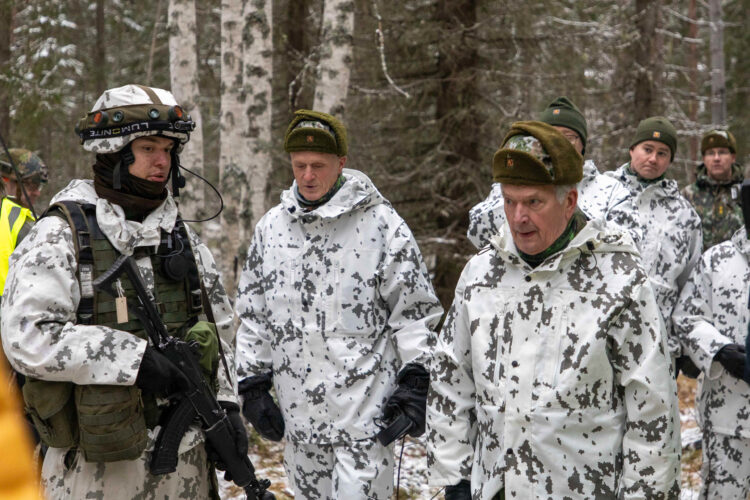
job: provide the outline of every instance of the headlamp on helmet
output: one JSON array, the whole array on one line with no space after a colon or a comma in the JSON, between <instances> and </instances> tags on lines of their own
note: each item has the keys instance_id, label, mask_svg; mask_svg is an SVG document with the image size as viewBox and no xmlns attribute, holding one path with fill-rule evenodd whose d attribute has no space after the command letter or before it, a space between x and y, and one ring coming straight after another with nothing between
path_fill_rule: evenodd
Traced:
<instances>
[{"instance_id":1,"label":"headlamp on helmet","mask_svg":"<svg viewBox=\"0 0 750 500\"><path fill-rule=\"evenodd\" d=\"M105 91L99 98L89 113L79 121L75 129L82 142L84 149L97 153L113 153L121 150L136 138L152 135L158 135L178 139L177 153L188 142L190 133L195 128L195 124L190 117L177 103L171 92L161 89L131 84Z\"/></svg>"}]
</instances>

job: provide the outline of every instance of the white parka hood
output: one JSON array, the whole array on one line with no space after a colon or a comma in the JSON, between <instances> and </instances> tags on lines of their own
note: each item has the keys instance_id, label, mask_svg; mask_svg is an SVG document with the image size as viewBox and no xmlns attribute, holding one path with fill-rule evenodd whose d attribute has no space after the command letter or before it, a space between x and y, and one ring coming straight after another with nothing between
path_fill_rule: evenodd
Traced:
<instances>
[{"instance_id":1,"label":"white parka hood","mask_svg":"<svg viewBox=\"0 0 750 500\"><path fill-rule=\"evenodd\" d=\"M281 203L293 219L306 215L323 218L335 218L355 210L383 203L390 204L377 189L367 175L357 170L344 168L343 175L346 181L329 201L313 210L305 212L296 197L297 184L295 180L290 188L281 193Z\"/></svg>"},{"instance_id":2,"label":"white parka hood","mask_svg":"<svg viewBox=\"0 0 750 500\"><path fill-rule=\"evenodd\" d=\"M585 226L564 249L547 258L536 270L553 270L558 268L564 259L573 259L582 253L600 253L623 252L638 255L639 253L633 240L629 233L620 227L600 219L588 220ZM524 266L532 268L522 260L511 235L509 225L506 221L500 233L491 238L490 244L497 252L500 258L518 267Z\"/></svg>"}]
</instances>

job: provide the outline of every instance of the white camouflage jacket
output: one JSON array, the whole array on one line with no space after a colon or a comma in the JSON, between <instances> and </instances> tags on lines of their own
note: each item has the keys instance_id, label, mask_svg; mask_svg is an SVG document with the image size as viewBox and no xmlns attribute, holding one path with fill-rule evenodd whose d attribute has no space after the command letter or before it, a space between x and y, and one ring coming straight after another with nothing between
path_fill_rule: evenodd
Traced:
<instances>
[{"instance_id":1,"label":"white camouflage jacket","mask_svg":"<svg viewBox=\"0 0 750 500\"><path fill-rule=\"evenodd\" d=\"M641 182L635 174L629 172L629 162L614 171L606 173L622 182L629 191L636 204L643 237L639 245L643 266L650 278L668 335L668 342L671 354L676 357L682 353L679 341L673 332L671 316L681 290L687 280L690 272L700 258L702 249L702 228L700 218L687 200L680 194L677 184L674 180L664 179L655 183L648 184Z\"/></svg>"},{"instance_id":2,"label":"white camouflage jacket","mask_svg":"<svg viewBox=\"0 0 750 500\"><path fill-rule=\"evenodd\" d=\"M24 375L50 381L67 381L82 385L95 384L134 385L147 342L127 332L103 326L76 324L76 313L80 299L80 288L76 273L77 264L72 232L66 221L56 215L41 218L10 258L10 268L2 303L2 340L4 349L13 367ZM67 200L96 205L97 221L102 231L117 250L131 256L135 247L158 245L160 241L160 228L169 231L175 226L177 207L171 195L141 223L125 220L123 208L97 196L91 180L74 180L55 196L50 203ZM211 253L192 230L188 229L199 272L207 291L228 364L233 362L233 335L231 306L219 278L219 274ZM237 402L236 389L227 377L224 368L219 368L220 400ZM196 427L188 431L181 443L180 453L203 441L202 432ZM153 270L148 256L136 260L148 288L153 288ZM158 431L158 427L149 433L152 439Z\"/></svg>"},{"instance_id":3,"label":"white camouflage jacket","mask_svg":"<svg viewBox=\"0 0 750 500\"><path fill-rule=\"evenodd\" d=\"M684 350L704 373L699 392L698 408L703 427L706 431L746 439L750 439L750 386L745 382L734 378L713 358L723 346L733 343L744 345L750 319L748 311L748 290L750 286L750 244L743 226L728 240L707 250L692 272L682 291L673 315L674 326Z\"/></svg>"},{"instance_id":4,"label":"white camouflage jacket","mask_svg":"<svg viewBox=\"0 0 750 500\"><path fill-rule=\"evenodd\" d=\"M297 442L338 443L373 437L379 431L374 421L381 416L384 403L394 390L396 374L406 363L419 363L429 369L431 333L443 311L434 293L419 249L408 227L363 173L345 168L346 182L330 201L312 211L303 212L294 195L295 185L281 194L281 203L272 209L258 222L239 284L236 312L241 321L237 336L237 370L239 379L272 371L275 389L286 424L285 438Z\"/></svg>"},{"instance_id":5,"label":"white camouflage jacket","mask_svg":"<svg viewBox=\"0 0 750 500\"><path fill-rule=\"evenodd\" d=\"M610 177L600 173L592 160L586 160L583 167L583 177L577 187L579 195L578 204L580 209L586 214L589 219L598 219L602 218L628 230L636 243L641 239L641 232L636 213L635 204L628 191L621 183ZM472 208L469 213L469 227L467 233L468 239L479 249L488 245L492 236L498 234L505 222L504 205L500 183L493 183L490 193L487 198Z\"/></svg>"},{"instance_id":6,"label":"white camouflage jacket","mask_svg":"<svg viewBox=\"0 0 750 500\"><path fill-rule=\"evenodd\" d=\"M655 299L629 235L599 220L589 222L567 247L532 270L518 255L507 225L491 242L491 246L472 258L464 269L456 289L455 298L437 342L432 367L427 419L428 466L431 485L438 486L456 484L463 479L471 481L473 499L490 500L503 486L508 499L618 498L637 499L677 498L679 490L680 448L676 387Z\"/></svg>"}]
</instances>

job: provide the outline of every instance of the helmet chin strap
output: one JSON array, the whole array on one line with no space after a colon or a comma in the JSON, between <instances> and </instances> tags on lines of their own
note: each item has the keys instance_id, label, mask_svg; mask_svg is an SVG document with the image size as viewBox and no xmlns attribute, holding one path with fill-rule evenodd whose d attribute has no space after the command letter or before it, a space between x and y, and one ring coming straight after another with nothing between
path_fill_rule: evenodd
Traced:
<instances>
[{"instance_id":1,"label":"helmet chin strap","mask_svg":"<svg viewBox=\"0 0 750 500\"><path fill-rule=\"evenodd\" d=\"M176 151L176 146L171 153L171 167L170 174L171 172L172 190L172 197L179 199L179 189L185 187L186 181L184 177L180 172L180 163L179 156Z\"/></svg>"},{"instance_id":2,"label":"helmet chin strap","mask_svg":"<svg viewBox=\"0 0 750 500\"><path fill-rule=\"evenodd\" d=\"M122 165L124 164L126 169L135 162L135 161L130 142L120 151L120 159L113 169L113 189L118 190L122 189Z\"/></svg>"}]
</instances>

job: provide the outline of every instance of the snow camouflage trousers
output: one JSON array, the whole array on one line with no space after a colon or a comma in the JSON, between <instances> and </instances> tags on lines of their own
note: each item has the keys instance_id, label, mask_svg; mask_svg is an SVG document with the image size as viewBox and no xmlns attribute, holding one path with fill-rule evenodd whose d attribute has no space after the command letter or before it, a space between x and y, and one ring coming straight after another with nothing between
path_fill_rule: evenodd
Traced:
<instances>
[{"instance_id":1,"label":"snow camouflage trousers","mask_svg":"<svg viewBox=\"0 0 750 500\"><path fill-rule=\"evenodd\" d=\"M701 500L714 500L745 499L750 498L750 439L738 438L727 435L704 432L702 443L703 453L702 451L703 461L701 469L701 476L703 480L701 495Z\"/></svg>"},{"instance_id":2,"label":"snow camouflage trousers","mask_svg":"<svg viewBox=\"0 0 750 500\"><path fill-rule=\"evenodd\" d=\"M284 468L296 498L305 499L334 500L357 500L361 499L382 500L389 500L393 492L393 476L394 462L392 445L384 448L375 438L338 445L323 445L287 442L284 454Z\"/></svg>"},{"instance_id":3,"label":"snow camouflage trousers","mask_svg":"<svg viewBox=\"0 0 750 500\"><path fill-rule=\"evenodd\" d=\"M165 475L155 476L148 473L149 452L145 452L137 459L106 463L100 462L87 462L80 451L73 449L49 448L42 467L42 480L47 500L96 499L134 500L139 499L211 499L210 490L209 467L204 446L199 444L180 455L176 471Z\"/></svg>"}]
</instances>

